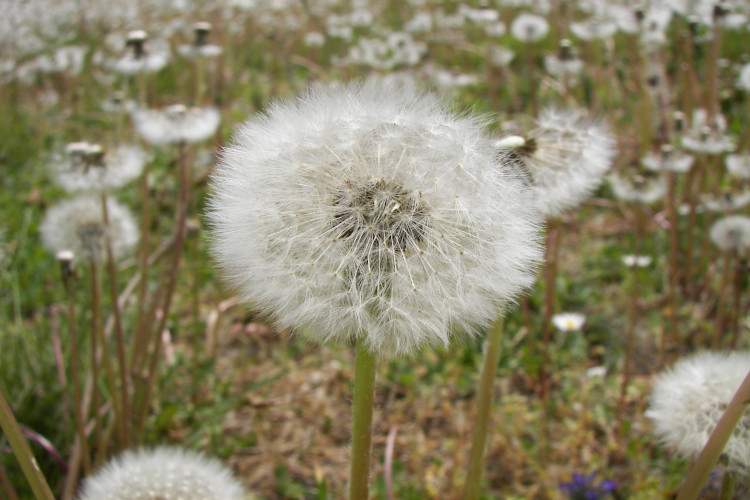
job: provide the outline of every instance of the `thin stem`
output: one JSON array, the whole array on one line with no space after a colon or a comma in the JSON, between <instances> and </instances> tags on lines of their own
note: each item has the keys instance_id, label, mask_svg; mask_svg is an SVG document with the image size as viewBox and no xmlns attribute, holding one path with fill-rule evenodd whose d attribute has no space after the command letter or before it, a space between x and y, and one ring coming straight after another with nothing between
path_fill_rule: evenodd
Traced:
<instances>
[{"instance_id":1,"label":"thin stem","mask_svg":"<svg viewBox=\"0 0 750 500\"><path fill-rule=\"evenodd\" d=\"M377 361L376 355L365 344L364 340L360 338L357 342L356 350L352 422L352 442L351 446L349 500L365 500L369 498L369 477L371 446L374 392Z\"/></svg>"},{"instance_id":2,"label":"thin stem","mask_svg":"<svg viewBox=\"0 0 750 500\"><path fill-rule=\"evenodd\" d=\"M37 500L54 500L54 497L38 465L17 421L16 420L4 396L2 389L0 389L0 426L10 445L32 490L34 495Z\"/></svg>"},{"instance_id":3,"label":"thin stem","mask_svg":"<svg viewBox=\"0 0 750 500\"><path fill-rule=\"evenodd\" d=\"M180 191L177 210L177 232L175 238L175 251L164 300L161 318L154 334L155 344L150 363L139 414L138 415L137 442L141 443L144 437L146 416L148 409L150 396L154 383L162 344L161 335L166 326L176 286L182 251L184 246L186 230L186 220L188 200L188 181L189 167L186 152L186 145L182 142L178 147L178 162L180 166Z\"/></svg>"},{"instance_id":4,"label":"thin stem","mask_svg":"<svg viewBox=\"0 0 750 500\"><path fill-rule=\"evenodd\" d=\"M724 473L722 480L721 489L719 495L718 500L732 500L734 491L736 479L734 472L728 471Z\"/></svg>"},{"instance_id":5,"label":"thin stem","mask_svg":"<svg viewBox=\"0 0 750 500\"><path fill-rule=\"evenodd\" d=\"M63 279L66 291L68 302L68 317L71 351L71 361L70 365L71 375L71 381L73 388L73 405L77 436L80 441L82 465L85 474L88 475L91 470L91 465L89 451L85 431L85 419L82 404L79 364L78 339L78 330L76 320L76 311L73 290L72 275L68 273L64 273Z\"/></svg>"},{"instance_id":6,"label":"thin stem","mask_svg":"<svg viewBox=\"0 0 750 500\"><path fill-rule=\"evenodd\" d=\"M669 231L670 235L669 256L669 283L667 315L670 325L670 341L677 342L678 338L677 290L679 285L680 277L679 254L680 249L679 228L679 221L676 204L676 177L675 173L671 171L667 173L667 181L668 187L666 200L670 227ZM660 367L663 365L666 345L664 333L660 339L658 363Z\"/></svg>"},{"instance_id":7,"label":"thin stem","mask_svg":"<svg viewBox=\"0 0 750 500\"><path fill-rule=\"evenodd\" d=\"M122 420L118 426L118 436L121 449L128 448L129 432L130 410L129 399L130 398L128 365L126 360L125 345L122 323L120 305L118 299L117 277L111 240L109 233L106 233L105 242L107 258L107 266L114 320L116 349L120 375L120 393L122 413ZM109 227L109 219L106 196L102 194L102 215L105 226ZM117 394L112 394L112 398L118 398Z\"/></svg>"},{"instance_id":8,"label":"thin stem","mask_svg":"<svg viewBox=\"0 0 750 500\"><path fill-rule=\"evenodd\" d=\"M139 247L138 264L140 275L137 303L137 314L135 336L132 347L130 362L130 372L132 373L137 359L143 348L141 347L147 337L144 333L144 317L146 309L145 303L148 286L148 279L150 236L151 217L150 213L149 192L149 168L147 163L145 167L140 181L141 213L140 245Z\"/></svg>"},{"instance_id":9,"label":"thin stem","mask_svg":"<svg viewBox=\"0 0 750 500\"><path fill-rule=\"evenodd\" d=\"M739 338L739 317L741 313L741 301L742 283L743 277L746 273L746 264L747 262L745 258L740 257L737 260L735 271L733 290L734 295L733 308L732 327L731 348L736 349Z\"/></svg>"},{"instance_id":10,"label":"thin stem","mask_svg":"<svg viewBox=\"0 0 750 500\"><path fill-rule=\"evenodd\" d=\"M720 340L724 332L725 324L725 304L726 290L729 285L731 267L731 252L726 249L723 253L723 267L721 275L717 297L717 308L715 329L711 346L712 350L719 350Z\"/></svg>"},{"instance_id":11,"label":"thin stem","mask_svg":"<svg viewBox=\"0 0 750 500\"><path fill-rule=\"evenodd\" d=\"M92 330L90 346L91 368L93 382L92 397L92 406L94 414L94 432L96 445L100 461L105 453L106 445L104 439L102 418L99 409L99 391L98 387L99 373L99 366L97 353L101 327L101 314L99 300L99 291L98 278L96 270L96 264L92 258L90 264L90 279L92 299Z\"/></svg>"},{"instance_id":12,"label":"thin stem","mask_svg":"<svg viewBox=\"0 0 750 500\"><path fill-rule=\"evenodd\" d=\"M560 223L559 219L551 219L548 226L544 272L545 293L544 312L544 326L542 344L542 360L540 368L540 393L543 401L546 403L549 392L548 368L549 360L549 345L551 341L552 329L552 324L551 319L554 312L555 292L555 285L557 273L557 263L560 244Z\"/></svg>"},{"instance_id":13,"label":"thin stem","mask_svg":"<svg viewBox=\"0 0 750 500\"><path fill-rule=\"evenodd\" d=\"M694 500L698 498L702 489L734 430L744 415L750 401L750 371L734 395L694 464L689 471L686 479L678 492L676 500Z\"/></svg>"},{"instance_id":14,"label":"thin stem","mask_svg":"<svg viewBox=\"0 0 750 500\"><path fill-rule=\"evenodd\" d=\"M475 416L471 450L464 495L464 500L477 500L479 497L484 466L484 456L488 435L490 417L494 393L493 389L496 373L501 351L501 341L504 328L504 318L500 317L488 333L488 337L485 345L483 366L481 372L477 403L477 412Z\"/></svg>"},{"instance_id":15,"label":"thin stem","mask_svg":"<svg viewBox=\"0 0 750 500\"><path fill-rule=\"evenodd\" d=\"M8 498L8 500L19 500L17 495L4 468L0 462L0 484L2 487L2 491L4 491Z\"/></svg>"}]
</instances>

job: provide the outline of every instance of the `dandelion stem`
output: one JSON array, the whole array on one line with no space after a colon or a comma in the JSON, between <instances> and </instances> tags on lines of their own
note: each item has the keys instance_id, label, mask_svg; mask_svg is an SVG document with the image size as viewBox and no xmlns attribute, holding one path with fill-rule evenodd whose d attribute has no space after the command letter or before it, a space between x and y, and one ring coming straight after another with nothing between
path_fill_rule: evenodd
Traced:
<instances>
[{"instance_id":1,"label":"dandelion stem","mask_svg":"<svg viewBox=\"0 0 750 500\"><path fill-rule=\"evenodd\" d=\"M549 345L551 341L552 327L551 319L554 312L555 292L555 286L557 271L557 263L560 245L560 219L550 219L548 227L544 271L545 294L544 311L544 325L542 345L542 360L540 370L540 393L543 401L546 403L548 395L548 384Z\"/></svg>"},{"instance_id":2,"label":"dandelion stem","mask_svg":"<svg viewBox=\"0 0 750 500\"><path fill-rule=\"evenodd\" d=\"M484 359L481 372L477 403L477 412L475 416L471 450L464 495L464 500L477 500L479 497L484 466L484 455L486 447L492 403L494 394L493 387L501 350L501 340L504 328L504 318L500 317L489 331L484 350Z\"/></svg>"},{"instance_id":3,"label":"dandelion stem","mask_svg":"<svg viewBox=\"0 0 750 500\"><path fill-rule=\"evenodd\" d=\"M71 375L71 381L73 388L73 407L77 433L81 449L82 468L87 476L91 470L90 458L85 430L85 421L82 404L80 376L79 369L78 334L78 330L76 320L76 311L73 290L73 278L72 273L65 272L63 276L68 302L68 317L71 351L71 361L70 365Z\"/></svg>"},{"instance_id":4,"label":"dandelion stem","mask_svg":"<svg viewBox=\"0 0 750 500\"><path fill-rule=\"evenodd\" d=\"M719 349L721 339L725 326L725 304L726 290L729 285L731 265L731 253L728 249L723 252L723 266L717 295L716 314L716 322L711 347L713 351Z\"/></svg>"},{"instance_id":5,"label":"dandelion stem","mask_svg":"<svg viewBox=\"0 0 750 500\"><path fill-rule=\"evenodd\" d=\"M103 424L99 408L99 391L98 387L99 373L99 364L97 355L101 326L101 314L99 300L99 291L98 278L96 270L96 262L91 258L90 265L90 280L92 300L91 308L92 310L92 332L90 345L91 349L91 369L93 381L92 404L94 415L94 431L95 439L99 460L103 459L106 447L104 436Z\"/></svg>"},{"instance_id":6,"label":"dandelion stem","mask_svg":"<svg viewBox=\"0 0 750 500\"><path fill-rule=\"evenodd\" d=\"M54 500L54 497L38 465L17 421L16 420L4 396L2 389L0 389L0 426L17 459L26 478L30 485L34 495L37 500Z\"/></svg>"},{"instance_id":7,"label":"dandelion stem","mask_svg":"<svg viewBox=\"0 0 750 500\"><path fill-rule=\"evenodd\" d=\"M147 344L147 338L144 334L145 327L144 323L146 295L148 287L148 281L150 234L151 216L150 216L148 164L146 164L140 181L141 209L141 222L139 256L139 266L140 278L137 302L138 306L137 313L135 337L132 348L130 363L130 372L133 374L138 358L142 356L145 349L144 344Z\"/></svg>"},{"instance_id":8,"label":"dandelion stem","mask_svg":"<svg viewBox=\"0 0 750 500\"><path fill-rule=\"evenodd\" d=\"M2 486L2 490L9 500L19 500L19 499L5 470L5 469L0 462L0 486Z\"/></svg>"},{"instance_id":9,"label":"dandelion stem","mask_svg":"<svg viewBox=\"0 0 750 500\"><path fill-rule=\"evenodd\" d=\"M365 341L361 338L357 340L356 351L353 402L351 459L349 500L365 500L369 498L369 476L371 445L374 390L377 362L377 356L365 345Z\"/></svg>"},{"instance_id":10,"label":"dandelion stem","mask_svg":"<svg viewBox=\"0 0 750 500\"><path fill-rule=\"evenodd\" d=\"M747 259L739 257L737 261L735 269L734 284L734 290L733 288L734 298L732 324L732 328L731 349L736 349L739 338L739 317L741 313L741 296L743 276L747 274Z\"/></svg>"},{"instance_id":11,"label":"dandelion stem","mask_svg":"<svg viewBox=\"0 0 750 500\"><path fill-rule=\"evenodd\" d=\"M733 397L697 459L689 471L686 479L678 492L676 500L694 500L698 498L709 476L734 430L744 415L750 401L750 371Z\"/></svg>"},{"instance_id":12,"label":"dandelion stem","mask_svg":"<svg viewBox=\"0 0 750 500\"><path fill-rule=\"evenodd\" d=\"M733 496L735 485L736 478L734 473L728 470L723 476L722 481L721 488L718 499L721 500L731 500Z\"/></svg>"},{"instance_id":13,"label":"dandelion stem","mask_svg":"<svg viewBox=\"0 0 750 500\"><path fill-rule=\"evenodd\" d=\"M142 442L145 430L145 421L149 405L149 401L154 382L162 345L162 333L165 329L171 307L176 285L180 264L181 256L185 241L187 208L188 204L188 179L189 165L187 159L186 144L182 143L178 145L178 161L180 168L180 191L177 210L177 231L175 239L174 255L165 293L161 317L154 333L155 341L154 349L152 353L139 413L137 437L138 443Z\"/></svg>"},{"instance_id":14,"label":"dandelion stem","mask_svg":"<svg viewBox=\"0 0 750 500\"><path fill-rule=\"evenodd\" d=\"M111 240L107 231L105 241L107 260L107 265L114 321L115 338L121 385L120 391L122 414L122 420L117 427L120 447L124 449L128 447L129 423L130 418L129 397L129 380L121 315L120 305L118 299L117 277ZM105 226L109 227L109 218L106 195L102 195L102 213ZM112 395L113 399L117 397L116 393Z\"/></svg>"}]
</instances>

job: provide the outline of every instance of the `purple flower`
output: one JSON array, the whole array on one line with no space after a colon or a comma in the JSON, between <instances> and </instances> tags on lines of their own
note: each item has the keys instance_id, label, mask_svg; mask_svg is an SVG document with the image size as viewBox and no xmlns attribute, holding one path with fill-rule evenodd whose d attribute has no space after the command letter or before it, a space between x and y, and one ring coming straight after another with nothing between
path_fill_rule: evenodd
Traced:
<instances>
[{"instance_id":1,"label":"purple flower","mask_svg":"<svg viewBox=\"0 0 750 500\"><path fill-rule=\"evenodd\" d=\"M560 485L560 489L569 496L570 500L599 500L610 497L608 494L616 489L616 483L610 479L604 479L597 483L597 474L593 473L588 475L574 473L571 481Z\"/></svg>"}]
</instances>

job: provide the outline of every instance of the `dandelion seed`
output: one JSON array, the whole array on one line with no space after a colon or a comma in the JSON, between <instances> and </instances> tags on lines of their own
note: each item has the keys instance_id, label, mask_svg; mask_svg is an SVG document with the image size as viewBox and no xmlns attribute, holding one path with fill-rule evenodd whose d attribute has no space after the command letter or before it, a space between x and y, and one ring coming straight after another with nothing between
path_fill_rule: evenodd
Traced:
<instances>
[{"instance_id":1,"label":"dandelion seed","mask_svg":"<svg viewBox=\"0 0 750 500\"><path fill-rule=\"evenodd\" d=\"M160 146L172 144L200 142L209 138L215 133L220 122L220 112L214 108L207 108L187 107L179 104L167 107L163 110L137 109L131 115L137 133L150 144Z\"/></svg>"},{"instance_id":2,"label":"dandelion seed","mask_svg":"<svg viewBox=\"0 0 750 500\"><path fill-rule=\"evenodd\" d=\"M456 331L472 332L496 318L498 307L532 284L540 252L538 241L538 217L531 194L521 174L509 163L500 161L479 119L451 114L436 96L376 81L333 89L317 89L296 100L274 103L265 114L245 122L224 154L212 180L213 194L207 216L213 228L213 254L230 282L245 298L273 316L280 328L308 329L315 341L362 339L372 351L387 353L413 353L428 345L445 345Z\"/></svg>"},{"instance_id":3,"label":"dandelion seed","mask_svg":"<svg viewBox=\"0 0 750 500\"><path fill-rule=\"evenodd\" d=\"M165 447L160 447L152 450L141 449L136 451L128 451L111 460L93 475L85 479L79 500L241 500L247 497L241 484L233 477L232 473L217 460L184 449Z\"/></svg>"},{"instance_id":4,"label":"dandelion seed","mask_svg":"<svg viewBox=\"0 0 750 500\"><path fill-rule=\"evenodd\" d=\"M687 459L693 459L698 456L741 383L747 375L750 364L750 352L704 352L678 361L672 368L657 376L646 415L653 423L653 431L661 442ZM739 423L723 451L726 461L722 468L747 476L750 472L750 414L746 414Z\"/></svg>"},{"instance_id":5,"label":"dandelion seed","mask_svg":"<svg viewBox=\"0 0 750 500\"><path fill-rule=\"evenodd\" d=\"M40 227L41 238L46 248L54 253L64 250L73 252L76 258L91 259L98 262L104 259L105 237L109 236L115 258L119 258L132 250L138 240L137 224L128 208L110 199L107 203L109 226L105 225L102 219L102 204L99 198L82 196L74 199L64 201L52 207L48 210Z\"/></svg>"}]
</instances>

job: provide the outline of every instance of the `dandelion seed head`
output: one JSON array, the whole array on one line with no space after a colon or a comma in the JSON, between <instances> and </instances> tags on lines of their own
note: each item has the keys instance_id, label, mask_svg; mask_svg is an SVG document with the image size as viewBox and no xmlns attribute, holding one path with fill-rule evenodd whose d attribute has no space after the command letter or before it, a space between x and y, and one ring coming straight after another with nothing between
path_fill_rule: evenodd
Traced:
<instances>
[{"instance_id":1,"label":"dandelion seed head","mask_svg":"<svg viewBox=\"0 0 750 500\"><path fill-rule=\"evenodd\" d=\"M648 176L636 175L628 178L615 174L609 174L608 180L616 197L621 200L649 205L663 198L667 190L666 182L664 176Z\"/></svg>"},{"instance_id":2,"label":"dandelion seed head","mask_svg":"<svg viewBox=\"0 0 750 500\"><path fill-rule=\"evenodd\" d=\"M456 331L474 332L497 316L497 307L530 285L539 256L538 214L521 172L499 159L479 119L454 115L436 96L376 80L332 89L317 89L294 101L275 102L266 113L247 121L223 155L211 184L214 192L207 217L213 227L213 251L219 265L244 298L272 315L280 328L306 329L320 343L332 339L350 341L361 335L372 350L390 354L413 353L427 345L445 345Z\"/></svg>"},{"instance_id":3,"label":"dandelion seed head","mask_svg":"<svg viewBox=\"0 0 750 500\"><path fill-rule=\"evenodd\" d=\"M576 206L600 186L604 175L610 168L616 151L614 139L603 124L591 121L581 111L550 108L542 111L537 123L537 127L529 133L525 154L521 154L523 161L531 175L533 186L541 211L549 217L557 217L567 210Z\"/></svg>"},{"instance_id":4,"label":"dandelion seed head","mask_svg":"<svg viewBox=\"0 0 750 500\"><path fill-rule=\"evenodd\" d=\"M85 480L78 500L243 500L246 496L243 487L233 476L231 472L217 460L209 458L201 454L177 448L161 447L151 450L143 449L125 452L112 460L94 474Z\"/></svg>"},{"instance_id":5,"label":"dandelion seed head","mask_svg":"<svg viewBox=\"0 0 750 500\"><path fill-rule=\"evenodd\" d=\"M714 244L719 248L723 250L745 251L750 248L750 217L739 215L733 215L724 217L716 221L711 228L709 235Z\"/></svg>"},{"instance_id":6,"label":"dandelion seed head","mask_svg":"<svg viewBox=\"0 0 750 500\"><path fill-rule=\"evenodd\" d=\"M101 200L97 197L81 196L60 203L51 207L47 212L40 227L40 231L43 243L47 249L56 254L62 250L72 252L76 259L102 261L104 257L105 239L108 234L111 242L114 257L118 258L130 252L138 240L137 224L128 208L110 199L107 202L109 226L103 223Z\"/></svg>"},{"instance_id":7,"label":"dandelion seed head","mask_svg":"<svg viewBox=\"0 0 750 500\"><path fill-rule=\"evenodd\" d=\"M510 31L513 37L522 42L531 43L536 42L544 38L549 33L549 24L545 18L539 15L523 13L516 17L511 25Z\"/></svg>"},{"instance_id":8,"label":"dandelion seed head","mask_svg":"<svg viewBox=\"0 0 750 500\"><path fill-rule=\"evenodd\" d=\"M688 459L694 459L700 453L733 396L750 369L750 352L704 352L680 360L671 368L656 377L646 416L652 421L654 433L661 442ZM745 476L750 472L750 415L745 415L730 438L723 452L728 459L726 467Z\"/></svg>"},{"instance_id":9,"label":"dandelion seed head","mask_svg":"<svg viewBox=\"0 0 750 500\"><path fill-rule=\"evenodd\" d=\"M135 109L131 115L136 131L144 140L153 145L160 146L172 144L200 142L209 138L216 132L221 118L219 111L213 107L201 108L193 107L189 108L181 104L177 104L166 107L162 110L152 109Z\"/></svg>"},{"instance_id":10,"label":"dandelion seed head","mask_svg":"<svg viewBox=\"0 0 750 500\"><path fill-rule=\"evenodd\" d=\"M57 183L67 191L71 193L105 193L121 187L135 179L140 175L148 158L146 153L136 145L122 145L107 153L101 145L84 142L74 142L66 145L64 154L53 154L48 162L48 166Z\"/></svg>"}]
</instances>

